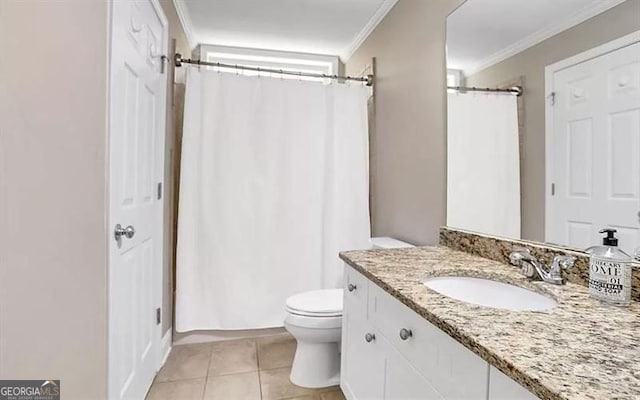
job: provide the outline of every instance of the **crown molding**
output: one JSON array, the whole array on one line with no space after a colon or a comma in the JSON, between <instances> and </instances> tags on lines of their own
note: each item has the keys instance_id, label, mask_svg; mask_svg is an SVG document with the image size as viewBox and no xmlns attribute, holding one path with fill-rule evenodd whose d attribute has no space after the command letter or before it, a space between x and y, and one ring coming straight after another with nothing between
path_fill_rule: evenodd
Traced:
<instances>
[{"instance_id":1,"label":"crown molding","mask_svg":"<svg viewBox=\"0 0 640 400\"><path fill-rule=\"evenodd\" d=\"M340 56L341 60L345 62L349 59L362 44L384 18L397 2L399 0L384 0L371 18L346 49Z\"/></svg>"},{"instance_id":2,"label":"crown molding","mask_svg":"<svg viewBox=\"0 0 640 400\"><path fill-rule=\"evenodd\" d=\"M184 32L191 50L197 47L198 42L194 33L193 26L187 7L183 0L172 0Z\"/></svg>"},{"instance_id":3,"label":"crown molding","mask_svg":"<svg viewBox=\"0 0 640 400\"><path fill-rule=\"evenodd\" d=\"M507 59L551 37L575 26L601 13L622 3L627 0L608 0L596 2L591 6L571 15L555 24L540 30L494 53L471 67L464 69L464 75L469 76Z\"/></svg>"}]
</instances>

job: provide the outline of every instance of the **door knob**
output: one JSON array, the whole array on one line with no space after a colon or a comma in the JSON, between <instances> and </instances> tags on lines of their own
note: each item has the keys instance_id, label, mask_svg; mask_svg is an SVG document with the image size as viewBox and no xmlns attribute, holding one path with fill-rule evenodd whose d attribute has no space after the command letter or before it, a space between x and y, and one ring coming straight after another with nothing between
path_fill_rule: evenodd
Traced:
<instances>
[{"instance_id":1,"label":"door knob","mask_svg":"<svg viewBox=\"0 0 640 400\"><path fill-rule=\"evenodd\" d=\"M357 286L354 284L350 284L352 283L348 284L348 288L349 292L354 292L352 291L356 290Z\"/></svg>"},{"instance_id":2,"label":"door knob","mask_svg":"<svg viewBox=\"0 0 640 400\"><path fill-rule=\"evenodd\" d=\"M371 333L366 333L365 337L365 341L369 343L375 340L375 334Z\"/></svg>"},{"instance_id":3,"label":"door knob","mask_svg":"<svg viewBox=\"0 0 640 400\"><path fill-rule=\"evenodd\" d=\"M116 240L119 241L122 236L123 236L129 239L133 238L136 232L134 227L130 225L125 228L124 228L119 224L115 225L114 234Z\"/></svg>"}]
</instances>

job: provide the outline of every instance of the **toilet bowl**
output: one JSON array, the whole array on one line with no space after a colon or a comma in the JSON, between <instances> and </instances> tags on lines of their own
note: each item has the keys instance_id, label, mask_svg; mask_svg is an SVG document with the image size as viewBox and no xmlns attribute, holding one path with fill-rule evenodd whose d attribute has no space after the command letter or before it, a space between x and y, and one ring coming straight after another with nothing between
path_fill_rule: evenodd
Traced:
<instances>
[{"instance_id":1,"label":"toilet bowl","mask_svg":"<svg viewBox=\"0 0 640 400\"><path fill-rule=\"evenodd\" d=\"M286 309L287 315L284 322L285 329L296 339L297 345L290 377L291 382L299 386L311 388L318 388L338 385L340 381L340 353L343 299L343 289L324 289L299 293L288 298L286 302ZM372 248L391 248L414 247L410 244L386 237L371 238Z\"/></svg>"},{"instance_id":2,"label":"toilet bowl","mask_svg":"<svg viewBox=\"0 0 640 400\"><path fill-rule=\"evenodd\" d=\"M317 388L331 386L339 384L339 371L340 367L339 346L341 337L343 289L327 289L300 293L287 299L286 306L287 315L284 322L285 329L296 339L297 345L290 377L291 382L301 387Z\"/></svg>"}]
</instances>

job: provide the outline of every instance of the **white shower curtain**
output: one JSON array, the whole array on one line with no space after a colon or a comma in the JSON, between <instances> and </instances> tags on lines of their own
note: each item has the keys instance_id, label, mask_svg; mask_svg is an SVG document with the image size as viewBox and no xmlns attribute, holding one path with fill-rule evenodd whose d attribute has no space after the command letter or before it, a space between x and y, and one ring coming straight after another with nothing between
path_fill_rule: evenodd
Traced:
<instances>
[{"instance_id":1,"label":"white shower curtain","mask_svg":"<svg viewBox=\"0 0 640 400\"><path fill-rule=\"evenodd\" d=\"M500 236L520 239L521 232L519 139L518 135L517 102L516 96L503 94L466 94L450 93L448 97L447 176L447 226Z\"/></svg>"},{"instance_id":2,"label":"white shower curtain","mask_svg":"<svg viewBox=\"0 0 640 400\"><path fill-rule=\"evenodd\" d=\"M367 107L367 89L363 87L264 77L254 77L190 68L187 76L179 206L176 293L176 329L180 332L199 329L250 329L283 326L285 298L295 293L308 290L340 287L342 278L342 263L337 257L340 250L368 248L369 244Z\"/></svg>"}]
</instances>

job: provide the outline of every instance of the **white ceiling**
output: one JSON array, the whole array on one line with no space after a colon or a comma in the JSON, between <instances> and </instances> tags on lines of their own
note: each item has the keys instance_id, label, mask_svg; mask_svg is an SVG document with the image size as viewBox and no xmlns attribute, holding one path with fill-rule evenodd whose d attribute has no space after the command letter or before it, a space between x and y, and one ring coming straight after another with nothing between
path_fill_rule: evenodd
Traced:
<instances>
[{"instance_id":1,"label":"white ceiling","mask_svg":"<svg viewBox=\"0 0 640 400\"><path fill-rule=\"evenodd\" d=\"M398 0L175 0L181 18L191 38L192 45L197 43L332 55L337 55L347 59Z\"/></svg>"},{"instance_id":2,"label":"white ceiling","mask_svg":"<svg viewBox=\"0 0 640 400\"><path fill-rule=\"evenodd\" d=\"M556 34L590 18L620 3L625 0L468 0L447 18L447 56L448 68L461 69L468 75L505 59Z\"/></svg>"}]
</instances>

